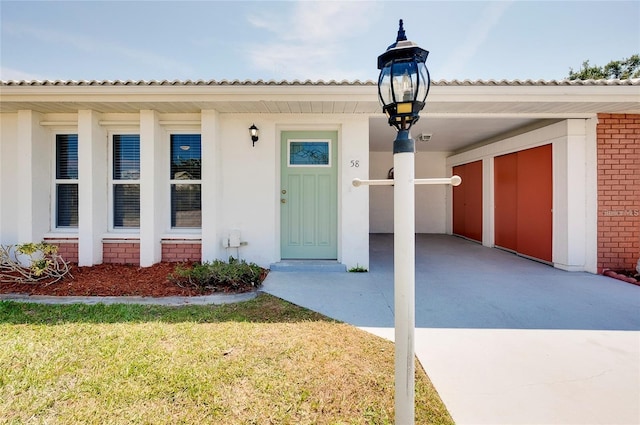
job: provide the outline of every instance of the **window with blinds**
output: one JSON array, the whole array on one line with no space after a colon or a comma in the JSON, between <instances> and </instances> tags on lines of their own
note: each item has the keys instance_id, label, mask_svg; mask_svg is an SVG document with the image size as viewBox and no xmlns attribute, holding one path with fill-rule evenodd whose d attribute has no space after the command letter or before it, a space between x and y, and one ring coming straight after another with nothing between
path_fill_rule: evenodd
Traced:
<instances>
[{"instance_id":1,"label":"window with blinds","mask_svg":"<svg viewBox=\"0 0 640 425\"><path fill-rule=\"evenodd\" d=\"M55 192L55 203L56 207L55 218L55 226L58 228L78 228L78 138L77 134L58 134L56 137Z\"/></svg>"},{"instance_id":2,"label":"window with blinds","mask_svg":"<svg viewBox=\"0 0 640 425\"><path fill-rule=\"evenodd\" d=\"M200 228L202 223L201 204L201 134L173 134L170 138L170 183L171 205L171 228Z\"/></svg>"},{"instance_id":3,"label":"window with blinds","mask_svg":"<svg viewBox=\"0 0 640 425\"><path fill-rule=\"evenodd\" d=\"M113 227L115 229L140 228L140 139L139 135L114 135L113 140L112 163L113 167L112 172Z\"/></svg>"}]
</instances>

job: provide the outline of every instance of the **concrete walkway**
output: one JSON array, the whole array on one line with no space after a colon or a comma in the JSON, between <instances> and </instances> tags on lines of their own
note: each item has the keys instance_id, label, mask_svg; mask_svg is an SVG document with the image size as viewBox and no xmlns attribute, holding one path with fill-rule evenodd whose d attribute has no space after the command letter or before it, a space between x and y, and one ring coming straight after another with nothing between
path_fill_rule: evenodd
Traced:
<instances>
[{"instance_id":1,"label":"concrete walkway","mask_svg":"<svg viewBox=\"0 0 640 425\"><path fill-rule=\"evenodd\" d=\"M103 304L107 305L114 304L128 304L151 305L175 306L198 305L216 305L240 302L250 300L256 297L257 292L247 292L249 293L211 295L187 297L180 296L158 297L126 296L55 296L12 294L0 294L0 301L11 301L44 304L55 304L62 305L79 303L88 305Z\"/></svg>"},{"instance_id":2,"label":"concrete walkway","mask_svg":"<svg viewBox=\"0 0 640 425\"><path fill-rule=\"evenodd\" d=\"M416 262L416 353L457 424L640 424L640 287L606 277L583 273L569 273L455 237L440 235L421 235L417 237ZM371 235L371 269L369 273L321 273L271 272L264 284L263 291L359 327L382 337L393 340L393 235Z\"/></svg>"}]
</instances>

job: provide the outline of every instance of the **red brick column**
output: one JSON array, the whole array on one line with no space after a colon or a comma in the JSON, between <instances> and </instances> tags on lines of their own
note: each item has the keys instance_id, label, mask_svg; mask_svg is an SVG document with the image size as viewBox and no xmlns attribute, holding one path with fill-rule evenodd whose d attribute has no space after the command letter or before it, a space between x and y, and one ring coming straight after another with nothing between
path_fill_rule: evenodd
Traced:
<instances>
[{"instance_id":1,"label":"red brick column","mask_svg":"<svg viewBox=\"0 0 640 425\"><path fill-rule=\"evenodd\" d=\"M640 254L640 115L624 114L598 114L597 137L598 179L598 272L608 269L619 270L634 270Z\"/></svg>"},{"instance_id":2,"label":"red brick column","mask_svg":"<svg viewBox=\"0 0 640 425\"><path fill-rule=\"evenodd\" d=\"M64 261L71 263L78 263L79 254L78 253L78 242L77 238L45 238L44 241L50 244L58 246L58 253Z\"/></svg>"},{"instance_id":3,"label":"red brick column","mask_svg":"<svg viewBox=\"0 0 640 425\"><path fill-rule=\"evenodd\" d=\"M162 241L162 262L169 262L200 261L201 259L201 242L189 240L181 241L165 240L167 241Z\"/></svg>"},{"instance_id":4,"label":"red brick column","mask_svg":"<svg viewBox=\"0 0 640 425\"><path fill-rule=\"evenodd\" d=\"M117 240L103 240L103 262L106 263L129 264L139 265L140 261L140 246L139 241Z\"/></svg>"}]
</instances>

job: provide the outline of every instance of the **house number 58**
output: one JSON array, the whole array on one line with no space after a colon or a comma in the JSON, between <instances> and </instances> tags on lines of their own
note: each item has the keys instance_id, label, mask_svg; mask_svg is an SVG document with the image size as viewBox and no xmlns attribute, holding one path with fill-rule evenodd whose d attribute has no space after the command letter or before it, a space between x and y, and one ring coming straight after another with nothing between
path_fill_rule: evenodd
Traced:
<instances>
[{"instance_id":1,"label":"house number 58","mask_svg":"<svg viewBox=\"0 0 640 425\"><path fill-rule=\"evenodd\" d=\"M359 168L359 160L351 160L350 163L350 167L353 168Z\"/></svg>"}]
</instances>

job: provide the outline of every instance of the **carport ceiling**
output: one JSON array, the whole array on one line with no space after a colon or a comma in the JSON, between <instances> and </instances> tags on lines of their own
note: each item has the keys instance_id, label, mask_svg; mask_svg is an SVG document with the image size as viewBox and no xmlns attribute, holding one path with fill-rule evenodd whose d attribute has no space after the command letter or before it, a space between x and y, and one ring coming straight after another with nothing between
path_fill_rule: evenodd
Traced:
<instances>
[{"instance_id":1,"label":"carport ceiling","mask_svg":"<svg viewBox=\"0 0 640 425\"><path fill-rule=\"evenodd\" d=\"M421 116L420 120L412 127L411 134L416 140L416 149L421 152L428 151L457 152L500 136L517 134L520 130L524 131L533 127L545 125L551 121L528 118L499 118L475 117L471 118L461 117L444 118L440 117L431 117L427 116ZM386 116L372 117L369 122L370 138L370 151L381 152L392 152L392 147L396 134L395 129L388 124ZM419 133L432 134L432 139L427 142L421 142L417 140Z\"/></svg>"}]
</instances>

